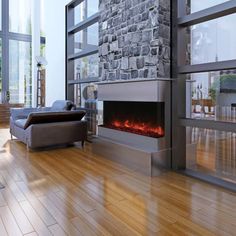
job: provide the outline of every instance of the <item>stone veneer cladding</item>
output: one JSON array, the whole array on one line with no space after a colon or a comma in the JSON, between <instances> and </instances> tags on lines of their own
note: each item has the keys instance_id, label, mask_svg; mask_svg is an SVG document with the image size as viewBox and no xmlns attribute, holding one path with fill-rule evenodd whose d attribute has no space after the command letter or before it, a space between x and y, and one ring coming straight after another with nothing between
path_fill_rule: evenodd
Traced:
<instances>
[{"instance_id":1,"label":"stone veneer cladding","mask_svg":"<svg viewBox=\"0 0 236 236\"><path fill-rule=\"evenodd\" d=\"M170 0L100 0L100 13L101 15L99 23L99 56L100 58L99 73L101 80L138 79L165 77L170 77Z\"/></svg>"}]
</instances>

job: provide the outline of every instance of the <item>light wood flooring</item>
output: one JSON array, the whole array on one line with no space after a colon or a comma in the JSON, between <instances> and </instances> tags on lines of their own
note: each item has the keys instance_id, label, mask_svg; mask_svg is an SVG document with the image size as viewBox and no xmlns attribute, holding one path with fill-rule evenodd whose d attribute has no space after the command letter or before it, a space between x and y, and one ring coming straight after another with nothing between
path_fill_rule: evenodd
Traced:
<instances>
[{"instance_id":1,"label":"light wood flooring","mask_svg":"<svg viewBox=\"0 0 236 236\"><path fill-rule=\"evenodd\" d=\"M236 195L223 189L171 172L166 173L158 177L152 178L143 176L120 165L91 154L91 144L87 144L83 151L79 146L75 147L37 152L27 152L25 145L18 142L9 140L9 129L0 129L0 181L6 185L5 189L0 190L0 236L10 235L14 236L23 235L33 236L38 235L86 235L119 235L123 236L142 235L199 235L203 236L214 235L236 235Z\"/></svg>"}]
</instances>

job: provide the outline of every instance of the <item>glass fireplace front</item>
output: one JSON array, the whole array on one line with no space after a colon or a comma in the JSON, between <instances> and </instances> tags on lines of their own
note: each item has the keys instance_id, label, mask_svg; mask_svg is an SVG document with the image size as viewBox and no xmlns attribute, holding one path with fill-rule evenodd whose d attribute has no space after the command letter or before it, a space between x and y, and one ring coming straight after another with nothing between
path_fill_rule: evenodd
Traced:
<instances>
[{"instance_id":1,"label":"glass fireplace front","mask_svg":"<svg viewBox=\"0 0 236 236\"><path fill-rule=\"evenodd\" d=\"M107 128L136 134L150 137L155 138L160 138L165 136L165 106L164 102L148 102L112 101L104 101L103 108L103 124L100 126Z\"/></svg>"}]
</instances>

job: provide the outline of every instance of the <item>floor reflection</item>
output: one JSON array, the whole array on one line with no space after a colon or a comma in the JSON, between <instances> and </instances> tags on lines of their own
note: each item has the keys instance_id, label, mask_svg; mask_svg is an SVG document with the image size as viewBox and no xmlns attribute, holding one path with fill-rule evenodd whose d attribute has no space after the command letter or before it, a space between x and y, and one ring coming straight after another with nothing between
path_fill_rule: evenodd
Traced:
<instances>
[{"instance_id":1,"label":"floor reflection","mask_svg":"<svg viewBox=\"0 0 236 236\"><path fill-rule=\"evenodd\" d=\"M236 133L219 131L206 129L192 128L187 128L187 168L201 171L205 173L213 175L231 181L236 182Z\"/></svg>"}]
</instances>

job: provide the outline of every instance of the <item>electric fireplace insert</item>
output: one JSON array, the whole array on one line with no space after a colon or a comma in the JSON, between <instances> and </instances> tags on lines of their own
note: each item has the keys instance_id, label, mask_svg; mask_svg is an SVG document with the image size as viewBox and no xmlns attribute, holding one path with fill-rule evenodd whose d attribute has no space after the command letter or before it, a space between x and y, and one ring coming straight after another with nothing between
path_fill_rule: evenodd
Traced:
<instances>
[{"instance_id":1,"label":"electric fireplace insert","mask_svg":"<svg viewBox=\"0 0 236 236\"><path fill-rule=\"evenodd\" d=\"M104 101L103 112L103 123L102 127L136 134L150 137L155 138L160 138L165 136L164 124L165 120L164 114L165 114L165 102L147 102L113 101Z\"/></svg>"}]
</instances>

